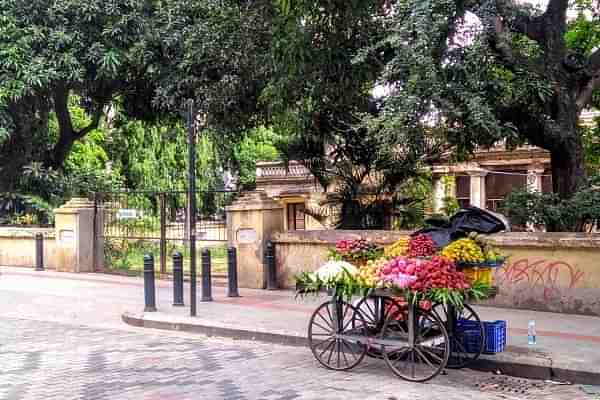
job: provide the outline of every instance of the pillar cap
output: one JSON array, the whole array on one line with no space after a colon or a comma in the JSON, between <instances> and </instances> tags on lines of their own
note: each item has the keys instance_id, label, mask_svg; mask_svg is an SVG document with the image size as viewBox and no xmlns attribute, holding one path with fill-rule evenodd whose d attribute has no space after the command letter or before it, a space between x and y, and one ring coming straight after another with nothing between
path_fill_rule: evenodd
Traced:
<instances>
[{"instance_id":1,"label":"pillar cap","mask_svg":"<svg viewBox=\"0 0 600 400\"><path fill-rule=\"evenodd\" d=\"M255 191L243 193L232 205L226 207L226 211L239 211L283 209L282 205L268 196L264 190L255 190Z\"/></svg>"},{"instance_id":2,"label":"pillar cap","mask_svg":"<svg viewBox=\"0 0 600 400\"><path fill-rule=\"evenodd\" d=\"M465 171L469 176L480 177L485 177L488 173L488 171L484 169L480 168L476 168L478 169L470 169Z\"/></svg>"},{"instance_id":3,"label":"pillar cap","mask_svg":"<svg viewBox=\"0 0 600 400\"><path fill-rule=\"evenodd\" d=\"M66 203L57 209L56 208L55 213L73 213L80 209L89 209L94 207L94 202L86 198L78 197L73 197Z\"/></svg>"}]
</instances>

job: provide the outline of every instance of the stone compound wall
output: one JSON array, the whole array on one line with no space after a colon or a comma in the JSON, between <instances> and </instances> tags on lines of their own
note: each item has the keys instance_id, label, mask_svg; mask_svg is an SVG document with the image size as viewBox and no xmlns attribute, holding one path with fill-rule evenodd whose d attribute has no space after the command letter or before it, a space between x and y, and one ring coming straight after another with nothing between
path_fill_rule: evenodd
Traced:
<instances>
[{"instance_id":1,"label":"stone compound wall","mask_svg":"<svg viewBox=\"0 0 600 400\"><path fill-rule=\"evenodd\" d=\"M39 232L44 234L44 267L50 269L56 269L57 262L56 251L55 231L51 228L3 227L0 230L0 266L35 267L35 235Z\"/></svg>"},{"instance_id":2,"label":"stone compound wall","mask_svg":"<svg viewBox=\"0 0 600 400\"><path fill-rule=\"evenodd\" d=\"M506 233L494 235L490 237L503 253L511 257L505 266L496 270L494 279L499 287L499 295L495 298L484 303L488 305L546 311L600 316L600 234L542 233ZM371 231L298 231L276 234L273 241L276 245L276 260L280 287L292 288L294 284L294 274L303 271L314 271L327 260L327 249L334 246L336 241L340 239L366 238L383 245L389 244L401 237L407 236L409 232Z\"/></svg>"}]
</instances>

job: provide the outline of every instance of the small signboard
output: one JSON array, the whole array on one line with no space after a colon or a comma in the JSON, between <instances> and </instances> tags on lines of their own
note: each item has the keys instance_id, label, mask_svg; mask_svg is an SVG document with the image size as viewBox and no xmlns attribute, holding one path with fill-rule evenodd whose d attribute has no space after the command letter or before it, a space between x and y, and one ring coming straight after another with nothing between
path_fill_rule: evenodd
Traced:
<instances>
[{"instance_id":1,"label":"small signboard","mask_svg":"<svg viewBox=\"0 0 600 400\"><path fill-rule=\"evenodd\" d=\"M138 215L137 210L133 209L119 209L116 215L117 219L134 219L138 217Z\"/></svg>"},{"instance_id":2,"label":"small signboard","mask_svg":"<svg viewBox=\"0 0 600 400\"><path fill-rule=\"evenodd\" d=\"M60 230L59 233L59 240L61 244L65 245L69 245L75 242L75 232L72 230Z\"/></svg>"},{"instance_id":3,"label":"small signboard","mask_svg":"<svg viewBox=\"0 0 600 400\"><path fill-rule=\"evenodd\" d=\"M257 240L257 233L254 229L248 228L242 228L237 231L237 239L240 244L248 244L255 243Z\"/></svg>"}]
</instances>

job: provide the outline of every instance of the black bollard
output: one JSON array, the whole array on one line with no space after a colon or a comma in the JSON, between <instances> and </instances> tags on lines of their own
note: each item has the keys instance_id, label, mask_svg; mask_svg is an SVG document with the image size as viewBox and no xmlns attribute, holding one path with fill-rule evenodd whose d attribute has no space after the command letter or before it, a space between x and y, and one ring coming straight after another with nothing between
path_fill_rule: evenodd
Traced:
<instances>
[{"instance_id":1,"label":"black bollard","mask_svg":"<svg viewBox=\"0 0 600 400\"><path fill-rule=\"evenodd\" d=\"M277 290L277 283L276 270L274 245L270 242L266 245L265 257L265 261L267 280L267 290Z\"/></svg>"},{"instance_id":2,"label":"black bollard","mask_svg":"<svg viewBox=\"0 0 600 400\"><path fill-rule=\"evenodd\" d=\"M173 261L173 306L184 306L183 285L183 255L179 252L175 252L172 257Z\"/></svg>"},{"instance_id":3,"label":"black bollard","mask_svg":"<svg viewBox=\"0 0 600 400\"><path fill-rule=\"evenodd\" d=\"M145 305L144 312L156 312L155 289L155 282L154 259L152 254L146 254L144 257L144 287Z\"/></svg>"},{"instance_id":4,"label":"black bollard","mask_svg":"<svg viewBox=\"0 0 600 400\"><path fill-rule=\"evenodd\" d=\"M211 292L212 289L211 284L211 255L209 249L205 248L202 251L202 296L201 301L205 302L213 300Z\"/></svg>"},{"instance_id":5,"label":"black bollard","mask_svg":"<svg viewBox=\"0 0 600 400\"><path fill-rule=\"evenodd\" d=\"M235 247L229 247L228 250L228 297L239 297L238 285L237 274L237 253Z\"/></svg>"},{"instance_id":6,"label":"black bollard","mask_svg":"<svg viewBox=\"0 0 600 400\"><path fill-rule=\"evenodd\" d=\"M42 233L36 233L35 238L36 257L36 261L35 270L38 271L44 271L43 250L43 244L44 240L43 235Z\"/></svg>"}]
</instances>

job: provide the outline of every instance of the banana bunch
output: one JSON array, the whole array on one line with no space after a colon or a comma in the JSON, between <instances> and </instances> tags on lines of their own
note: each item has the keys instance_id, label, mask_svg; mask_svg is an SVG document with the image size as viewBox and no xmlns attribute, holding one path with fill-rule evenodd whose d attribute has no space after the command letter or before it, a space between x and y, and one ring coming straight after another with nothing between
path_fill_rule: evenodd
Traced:
<instances>
[{"instance_id":1,"label":"banana bunch","mask_svg":"<svg viewBox=\"0 0 600 400\"><path fill-rule=\"evenodd\" d=\"M485 236L482 235L475 232L470 232L468 237L476 242L481 248L483 252L485 261L494 262L502 259L502 256L497 248L494 248L490 243Z\"/></svg>"},{"instance_id":2,"label":"banana bunch","mask_svg":"<svg viewBox=\"0 0 600 400\"><path fill-rule=\"evenodd\" d=\"M402 238L397 241L384 249L384 256L389 259L397 257L406 255L408 250L409 238Z\"/></svg>"},{"instance_id":3,"label":"banana bunch","mask_svg":"<svg viewBox=\"0 0 600 400\"><path fill-rule=\"evenodd\" d=\"M364 265L360 267L358 272L357 279L362 287L367 287L374 288L378 285L380 278L380 272L388 261L384 258L380 258L374 261L370 260Z\"/></svg>"},{"instance_id":4,"label":"banana bunch","mask_svg":"<svg viewBox=\"0 0 600 400\"><path fill-rule=\"evenodd\" d=\"M456 262L479 263L485 261L484 252L478 243L474 240L470 238L464 238L455 241L443 249L441 255Z\"/></svg>"}]
</instances>

